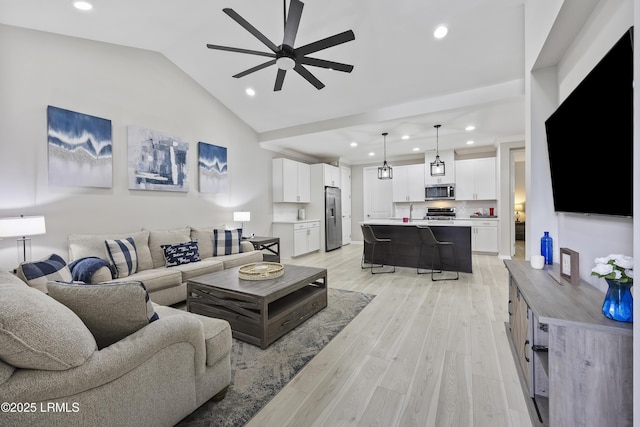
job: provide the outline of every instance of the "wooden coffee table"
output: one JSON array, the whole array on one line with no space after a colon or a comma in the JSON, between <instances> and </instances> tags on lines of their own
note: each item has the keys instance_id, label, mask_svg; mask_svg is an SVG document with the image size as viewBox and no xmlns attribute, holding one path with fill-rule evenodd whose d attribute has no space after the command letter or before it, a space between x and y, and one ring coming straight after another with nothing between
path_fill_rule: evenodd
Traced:
<instances>
[{"instance_id":1,"label":"wooden coffee table","mask_svg":"<svg viewBox=\"0 0 640 427\"><path fill-rule=\"evenodd\" d=\"M187 281L187 311L227 320L231 326L233 337L258 346L263 349L327 306L327 269L292 265L285 265L284 275L276 278L258 281L243 280L238 277L238 267L196 277Z\"/></svg>"}]
</instances>

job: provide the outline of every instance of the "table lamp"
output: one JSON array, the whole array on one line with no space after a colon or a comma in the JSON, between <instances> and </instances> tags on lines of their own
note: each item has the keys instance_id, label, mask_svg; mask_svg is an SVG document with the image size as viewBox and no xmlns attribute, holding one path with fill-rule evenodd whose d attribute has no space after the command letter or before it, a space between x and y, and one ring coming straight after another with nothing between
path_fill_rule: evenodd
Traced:
<instances>
[{"instance_id":1,"label":"table lamp","mask_svg":"<svg viewBox=\"0 0 640 427\"><path fill-rule=\"evenodd\" d=\"M236 211L235 210L233 218L235 222L241 222L241 227L243 231L242 233L244 237L244 223L245 221L249 222L250 220L250 212L248 211Z\"/></svg>"},{"instance_id":2,"label":"table lamp","mask_svg":"<svg viewBox=\"0 0 640 427\"><path fill-rule=\"evenodd\" d=\"M23 236L17 240L18 256L19 262L31 261L31 240L28 236L46 234L45 220L44 216L30 216L26 217L22 215L18 217L0 218L0 237L10 237Z\"/></svg>"},{"instance_id":3,"label":"table lamp","mask_svg":"<svg viewBox=\"0 0 640 427\"><path fill-rule=\"evenodd\" d=\"M515 220L516 222L520 222L520 212L524 210L524 206L521 202L520 204L516 204L514 205L515 215Z\"/></svg>"}]
</instances>

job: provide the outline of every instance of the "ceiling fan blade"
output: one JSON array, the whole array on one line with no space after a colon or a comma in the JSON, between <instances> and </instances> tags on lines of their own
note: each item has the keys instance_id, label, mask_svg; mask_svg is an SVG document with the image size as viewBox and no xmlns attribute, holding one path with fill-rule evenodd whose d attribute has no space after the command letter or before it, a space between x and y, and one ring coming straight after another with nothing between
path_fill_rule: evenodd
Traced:
<instances>
[{"instance_id":1,"label":"ceiling fan blade","mask_svg":"<svg viewBox=\"0 0 640 427\"><path fill-rule=\"evenodd\" d=\"M304 5L301 1L297 0L291 0L289 10L284 29L284 33L283 44L293 47L297 33Z\"/></svg>"},{"instance_id":2,"label":"ceiling fan blade","mask_svg":"<svg viewBox=\"0 0 640 427\"><path fill-rule=\"evenodd\" d=\"M232 77L236 78L240 78L259 70L263 69L267 67L276 63L275 59L266 62L257 66L251 68L235 75Z\"/></svg>"},{"instance_id":3,"label":"ceiling fan blade","mask_svg":"<svg viewBox=\"0 0 640 427\"><path fill-rule=\"evenodd\" d=\"M325 87L325 85L320 81L304 67L301 64L297 63L294 68L295 71L299 73L299 74L313 85L319 90Z\"/></svg>"},{"instance_id":4,"label":"ceiling fan blade","mask_svg":"<svg viewBox=\"0 0 640 427\"><path fill-rule=\"evenodd\" d=\"M233 19L244 28L257 38L270 49L275 53L279 50L274 44L247 21L238 14L231 8L224 8L223 11L225 13Z\"/></svg>"},{"instance_id":5,"label":"ceiling fan blade","mask_svg":"<svg viewBox=\"0 0 640 427\"><path fill-rule=\"evenodd\" d=\"M354 40L355 40L355 36L352 30L349 30L342 33L337 34L315 42L305 45L295 49L296 54L298 57L302 56L325 49Z\"/></svg>"},{"instance_id":6,"label":"ceiling fan blade","mask_svg":"<svg viewBox=\"0 0 640 427\"><path fill-rule=\"evenodd\" d=\"M211 49L227 51L240 53L251 54L255 55L268 57L275 58L276 55L273 53L269 53L251 50L224 46L215 45L211 44L207 44L206 46Z\"/></svg>"},{"instance_id":7,"label":"ceiling fan blade","mask_svg":"<svg viewBox=\"0 0 640 427\"><path fill-rule=\"evenodd\" d=\"M307 57L297 58L297 61L302 64L319 67L325 68L333 70L346 72L349 73L354 69L353 65L351 65L330 61Z\"/></svg>"},{"instance_id":8,"label":"ceiling fan blade","mask_svg":"<svg viewBox=\"0 0 640 427\"><path fill-rule=\"evenodd\" d=\"M274 87L274 91L280 91L282 88L284 80L284 78L286 74L286 70L280 69L278 69L278 71Z\"/></svg>"}]
</instances>

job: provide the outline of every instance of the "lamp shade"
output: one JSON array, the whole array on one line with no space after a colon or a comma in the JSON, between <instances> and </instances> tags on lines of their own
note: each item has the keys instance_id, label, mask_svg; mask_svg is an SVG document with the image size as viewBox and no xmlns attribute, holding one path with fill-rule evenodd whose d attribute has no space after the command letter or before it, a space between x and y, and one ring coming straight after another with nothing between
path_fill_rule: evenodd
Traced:
<instances>
[{"instance_id":1,"label":"lamp shade","mask_svg":"<svg viewBox=\"0 0 640 427\"><path fill-rule=\"evenodd\" d=\"M524 209L524 205L522 204L515 204L514 206L514 210L517 211L523 211Z\"/></svg>"},{"instance_id":2,"label":"lamp shade","mask_svg":"<svg viewBox=\"0 0 640 427\"><path fill-rule=\"evenodd\" d=\"M30 216L28 217L23 216L19 217L0 218L0 237L30 236L44 234L46 233L45 220L44 216Z\"/></svg>"},{"instance_id":3,"label":"lamp shade","mask_svg":"<svg viewBox=\"0 0 640 427\"><path fill-rule=\"evenodd\" d=\"M250 221L250 212L248 211L235 211L234 213L233 220L236 221L241 222Z\"/></svg>"}]
</instances>

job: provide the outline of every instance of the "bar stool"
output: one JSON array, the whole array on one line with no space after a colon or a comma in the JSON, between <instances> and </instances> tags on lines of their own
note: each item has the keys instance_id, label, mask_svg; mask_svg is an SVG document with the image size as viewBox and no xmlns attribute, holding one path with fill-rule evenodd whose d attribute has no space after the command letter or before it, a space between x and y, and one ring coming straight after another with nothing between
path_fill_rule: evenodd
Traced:
<instances>
[{"instance_id":1,"label":"bar stool","mask_svg":"<svg viewBox=\"0 0 640 427\"><path fill-rule=\"evenodd\" d=\"M395 273L395 260L390 238L380 238L376 237L370 225L361 224L361 228L365 243L371 245L371 252L369 266L365 266L364 263L366 263L365 256L365 250L363 247L363 253L361 263L361 269L370 268L371 274L391 273ZM393 264L393 270L387 271L374 271L374 268L384 268L383 264L375 265L373 262L375 253L376 245L389 245L391 257L391 261Z\"/></svg>"},{"instance_id":2,"label":"bar stool","mask_svg":"<svg viewBox=\"0 0 640 427\"><path fill-rule=\"evenodd\" d=\"M459 275L455 247L453 242L439 241L436 239L430 227L424 226L417 226L421 241L417 270L417 274L427 274L430 272L420 272L419 263L422 260L423 248L428 247L432 248L431 273L431 281L452 280L459 280ZM444 266L453 267L456 274L456 278L446 278L434 279L434 273L443 273L442 267ZM454 264L452 265L443 263L441 248L443 247L447 247L451 248ZM435 272L435 259L436 251L438 252L439 263L440 269Z\"/></svg>"}]
</instances>

